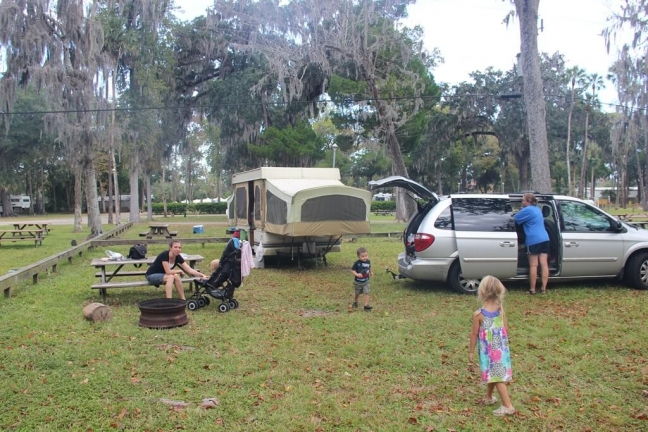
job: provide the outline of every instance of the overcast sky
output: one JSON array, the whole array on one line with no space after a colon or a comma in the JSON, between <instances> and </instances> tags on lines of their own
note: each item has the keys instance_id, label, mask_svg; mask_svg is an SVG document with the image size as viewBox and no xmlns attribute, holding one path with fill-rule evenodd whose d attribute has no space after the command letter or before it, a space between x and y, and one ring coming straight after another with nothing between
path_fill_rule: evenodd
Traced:
<instances>
[{"instance_id":1,"label":"overcast sky","mask_svg":"<svg viewBox=\"0 0 648 432\"><path fill-rule=\"evenodd\" d=\"M424 42L428 51L438 47L444 60L433 72L437 82L456 83L470 79L469 73L476 70L484 70L490 66L500 70L507 70L512 67L520 48L518 19L511 21L507 28L502 20L513 7L511 0L418 0L416 4L410 7L409 16L405 23L409 26L420 25L424 30ZM551 54L557 51L564 55L568 66L579 66L590 74L595 72L605 77L616 53L607 54L603 38L601 34L607 19L618 6L619 0L540 0L540 16L543 28L538 37L539 51ZM211 0L189 0L179 3L184 12L178 14L185 20L203 13L206 7L212 4ZM617 103L616 93L612 85L607 82L607 88L600 92L600 100L604 103ZM612 107L603 108L612 111Z\"/></svg>"}]
</instances>

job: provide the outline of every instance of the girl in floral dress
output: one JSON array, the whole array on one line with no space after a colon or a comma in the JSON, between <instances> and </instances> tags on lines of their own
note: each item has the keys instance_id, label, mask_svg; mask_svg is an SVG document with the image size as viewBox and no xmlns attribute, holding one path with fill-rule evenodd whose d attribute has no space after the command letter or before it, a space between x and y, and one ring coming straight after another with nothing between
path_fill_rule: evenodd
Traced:
<instances>
[{"instance_id":1,"label":"girl in floral dress","mask_svg":"<svg viewBox=\"0 0 648 432\"><path fill-rule=\"evenodd\" d=\"M489 405L495 404L497 400L493 394L495 388L497 389L502 405L492 413L501 416L514 414L515 410L509 396L507 386L512 378L511 359L508 340L507 321L502 304L506 290L502 283L495 277L490 275L483 278L478 289L478 298L482 303L482 307L473 313L469 350L469 362L474 365L475 348L479 340L479 362L482 381L487 384L486 396L482 403Z\"/></svg>"}]
</instances>

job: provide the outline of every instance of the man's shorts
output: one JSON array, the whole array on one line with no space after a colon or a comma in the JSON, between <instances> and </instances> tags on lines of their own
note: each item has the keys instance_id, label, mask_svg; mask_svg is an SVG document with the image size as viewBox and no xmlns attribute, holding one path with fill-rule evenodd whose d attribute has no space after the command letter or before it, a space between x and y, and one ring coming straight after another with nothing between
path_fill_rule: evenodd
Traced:
<instances>
[{"instance_id":1,"label":"man's shorts","mask_svg":"<svg viewBox=\"0 0 648 432\"><path fill-rule=\"evenodd\" d=\"M546 242L543 242L532 245L527 246L527 250L529 255L549 254L549 250L550 242L548 241L544 241Z\"/></svg>"},{"instance_id":2,"label":"man's shorts","mask_svg":"<svg viewBox=\"0 0 648 432\"><path fill-rule=\"evenodd\" d=\"M150 285L152 285L159 286L164 284L164 278L165 274L163 273L156 273L154 274L146 275L146 278Z\"/></svg>"},{"instance_id":3,"label":"man's shorts","mask_svg":"<svg viewBox=\"0 0 648 432\"><path fill-rule=\"evenodd\" d=\"M369 294L370 292L370 287L369 280L368 280L364 282L360 282L354 281L354 286L355 294Z\"/></svg>"}]
</instances>

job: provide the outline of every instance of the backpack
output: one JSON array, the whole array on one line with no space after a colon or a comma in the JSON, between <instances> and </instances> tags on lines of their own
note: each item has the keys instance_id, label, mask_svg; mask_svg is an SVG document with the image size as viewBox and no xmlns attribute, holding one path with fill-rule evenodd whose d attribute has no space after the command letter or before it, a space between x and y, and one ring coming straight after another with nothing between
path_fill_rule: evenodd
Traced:
<instances>
[{"instance_id":1,"label":"backpack","mask_svg":"<svg viewBox=\"0 0 648 432\"><path fill-rule=\"evenodd\" d=\"M147 246L144 244L136 244L133 246L131 246L128 254L127 258L132 259L144 259L146 258L147 250Z\"/></svg>"}]
</instances>

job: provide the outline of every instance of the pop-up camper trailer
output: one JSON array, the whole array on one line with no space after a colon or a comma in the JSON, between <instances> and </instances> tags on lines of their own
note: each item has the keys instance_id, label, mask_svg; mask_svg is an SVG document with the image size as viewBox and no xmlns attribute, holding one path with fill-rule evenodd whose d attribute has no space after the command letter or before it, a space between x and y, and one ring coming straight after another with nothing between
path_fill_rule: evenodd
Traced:
<instances>
[{"instance_id":1,"label":"pop-up camper trailer","mask_svg":"<svg viewBox=\"0 0 648 432\"><path fill-rule=\"evenodd\" d=\"M340 240L343 235L369 233L370 229L368 217L371 203L371 195L369 191L344 185L340 180L339 170L335 168L263 167L236 174L232 176L233 193L228 203L228 217L232 225L247 231L257 257L284 254L294 257L324 257L328 251L339 251Z\"/></svg>"}]
</instances>

